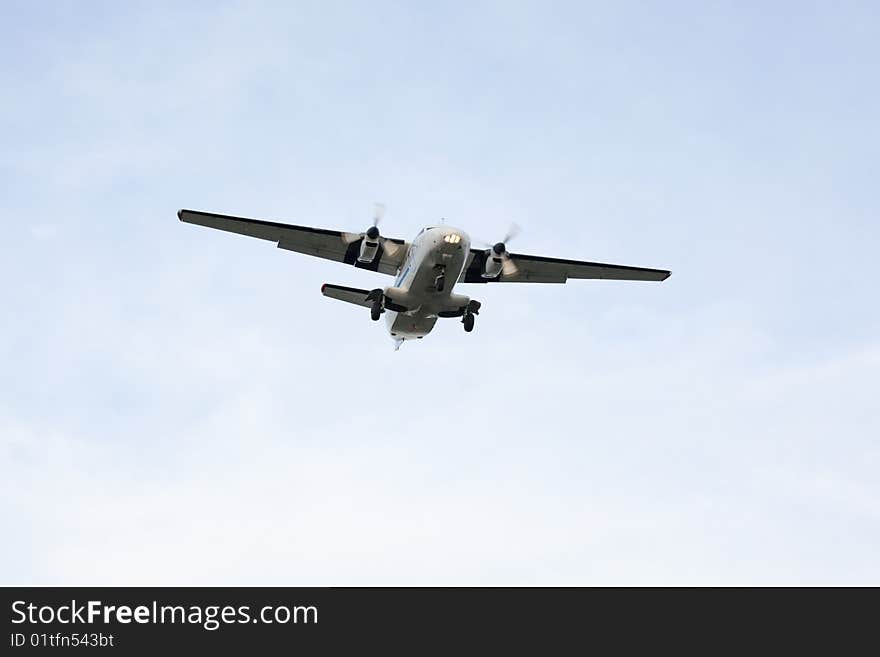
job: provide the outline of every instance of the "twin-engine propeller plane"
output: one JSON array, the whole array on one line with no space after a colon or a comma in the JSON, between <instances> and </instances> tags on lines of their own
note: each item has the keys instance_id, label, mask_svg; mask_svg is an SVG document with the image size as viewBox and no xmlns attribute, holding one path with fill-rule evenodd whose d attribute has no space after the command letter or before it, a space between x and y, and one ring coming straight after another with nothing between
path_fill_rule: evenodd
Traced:
<instances>
[{"instance_id":1,"label":"twin-engine propeller plane","mask_svg":"<svg viewBox=\"0 0 880 657\"><path fill-rule=\"evenodd\" d=\"M372 225L361 234L183 209L178 211L180 221L276 242L279 248L345 263L358 268L396 277L393 286L368 290L324 283L321 290L325 296L367 308L375 322L385 313L387 327L398 348L404 340L421 339L432 330L438 318L460 318L466 332L471 332L481 307L480 302L452 291L456 283L564 283L569 279L603 279L649 281L662 281L669 277L671 271L664 270L509 253L506 244L516 233L513 229L501 242L474 249L466 232L446 225L427 226L410 242L381 235L378 226L384 208L378 205Z\"/></svg>"}]
</instances>

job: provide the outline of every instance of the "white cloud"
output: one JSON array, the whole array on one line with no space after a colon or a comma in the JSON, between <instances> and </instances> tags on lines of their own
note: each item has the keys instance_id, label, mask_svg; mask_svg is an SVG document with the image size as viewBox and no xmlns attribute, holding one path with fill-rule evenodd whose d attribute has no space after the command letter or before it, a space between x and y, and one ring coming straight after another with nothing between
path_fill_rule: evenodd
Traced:
<instances>
[{"instance_id":1,"label":"white cloud","mask_svg":"<svg viewBox=\"0 0 880 657\"><path fill-rule=\"evenodd\" d=\"M154 402L141 400L171 422L145 416L137 408L118 436L74 435L55 429L35 430L6 416L4 468L12 472L3 490L13 524L28 526L37 567L13 580L44 583L462 584L467 583L819 583L876 581L880 574L867 554L821 569L811 554L799 554L798 545L822 542L829 527L877 523L877 488L869 472L853 462L876 463L876 410L861 392L879 373L875 347L804 366L773 365L758 375L741 360L755 358L752 338L738 343L730 337L733 315L715 314L699 342L681 329L699 318L685 317L668 334L612 346L590 337L572 345L523 334L512 340L493 340L461 361L485 365L465 372L436 369L430 386L397 385L396 376L431 373L452 336L397 354L387 352L388 371L371 373L369 388L356 379L360 348L340 345L320 369L313 360L302 370L302 334L265 329L251 342L248 316L230 319L219 333L211 315L192 317L163 358L148 341L169 328L163 317L132 342L110 324L100 342ZM823 527L787 524L798 505L826 512ZM838 423L850 440L838 446L824 433L829 423ZM453 383L460 389L434 403L430 391ZM354 319L341 332L363 330ZM564 331L562 318L546 328ZM493 371L505 372L501 379L481 376Z\"/></svg>"}]
</instances>

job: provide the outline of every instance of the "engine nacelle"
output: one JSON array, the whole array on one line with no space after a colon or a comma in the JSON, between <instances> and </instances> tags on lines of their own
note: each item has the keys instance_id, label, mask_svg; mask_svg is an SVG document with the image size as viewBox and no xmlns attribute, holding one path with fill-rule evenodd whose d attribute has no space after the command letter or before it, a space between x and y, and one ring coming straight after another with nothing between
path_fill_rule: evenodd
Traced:
<instances>
[{"instance_id":1,"label":"engine nacelle","mask_svg":"<svg viewBox=\"0 0 880 657\"><path fill-rule=\"evenodd\" d=\"M501 273L503 266L503 262L502 257L493 250L488 250L484 268L482 275L485 278L491 279L496 277Z\"/></svg>"},{"instance_id":2,"label":"engine nacelle","mask_svg":"<svg viewBox=\"0 0 880 657\"><path fill-rule=\"evenodd\" d=\"M377 254L379 246L379 240L372 240L365 236L361 245L358 261L362 263L369 263L373 262Z\"/></svg>"}]
</instances>

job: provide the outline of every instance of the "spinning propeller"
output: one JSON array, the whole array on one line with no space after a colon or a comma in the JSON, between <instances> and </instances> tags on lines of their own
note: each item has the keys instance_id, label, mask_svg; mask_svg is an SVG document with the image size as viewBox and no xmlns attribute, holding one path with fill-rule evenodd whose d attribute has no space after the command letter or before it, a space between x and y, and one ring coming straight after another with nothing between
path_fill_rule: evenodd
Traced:
<instances>
[{"instance_id":1,"label":"spinning propeller","mask_svg":"<svg viewBox=\"0 0 880 657\"><path fill-rule=\"evenodd\" d=\"M491 256L501 259L501 270L504 275L511 276L516 274L518 269L507 249L507 243L513 239L521 232L521 228L517 224L512 223L503 239L493 245L488 243L484 242L491 252ZM486 271L489 272L488 266Z\"/></svg>"},{"instance_id":2,"label":"spinning propeller","mask_svg":"<svg viewBox=\"0 0 880 657\"><path fill-rule=\"evenodd\" d=\"M384 204L376 202L374 205L374 213L372 225L366 232L365 235L369 238L373 240L377 239L380 235L380 232L378 228L378 224L384 216L386 208Z\"/></svg>"},{"instance_id":3,"label":"spinning propeller","mask_svg":"<svg viewBox=\"0 0 880 657\"><path fill-rule=\"evenodd\" d=\"M397 252L399 245L392 240L387 240L381 236L378 226L385 214L386 206L380 202L375 202L371 227L362 233L343 233L342 238L346 244L350 244L366 238L374 242L379 241L385 252L392 256Z\"/></svg>"}]
</instances>

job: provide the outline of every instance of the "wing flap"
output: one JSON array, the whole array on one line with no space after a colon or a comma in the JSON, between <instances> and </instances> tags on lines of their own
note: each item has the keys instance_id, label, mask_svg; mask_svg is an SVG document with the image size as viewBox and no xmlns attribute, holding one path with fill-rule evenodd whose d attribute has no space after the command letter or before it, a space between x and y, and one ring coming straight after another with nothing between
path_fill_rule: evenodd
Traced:
<instances>
[{"instance_id":1,"label":"wing flap","mask_svg":"<svg viewBox=\"0 0 880 657\"><path fill-rule=\"evenodd\" d=\"M638 281L662 281L669 277L670 271L657 269L595 262L570 260L518 254L511 254L510 257L517 268L526 272L552 272L563 275L567 278L582 279L604 279ZM510 279L517 278L515 273Z\"/></svg>"},{"instance_id":2,"label":"wing flap","mask_svg":"<svg viewBox=\"0 0 880 657\"><path fill-rule=\"evenodd\" d=\"M340 242L338 248L330 242L310 239L306 236L282 236L278 241L277 246L282 249L341 262L345 262L345 257L348 249L346 245Z\"/></svg>"}]
</instances>

